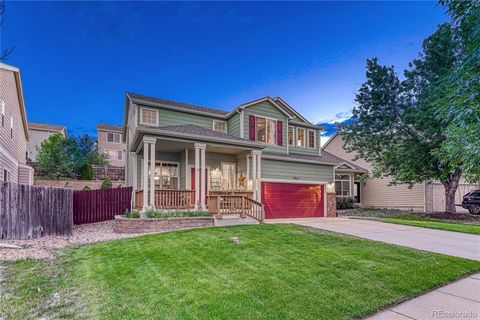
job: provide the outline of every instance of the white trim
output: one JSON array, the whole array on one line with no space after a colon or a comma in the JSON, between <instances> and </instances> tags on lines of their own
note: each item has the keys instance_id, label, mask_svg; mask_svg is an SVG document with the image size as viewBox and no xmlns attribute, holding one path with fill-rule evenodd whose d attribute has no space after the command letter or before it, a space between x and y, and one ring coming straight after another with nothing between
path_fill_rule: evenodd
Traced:
<instances>
[{"instance_id":1,"label":"white trim","mask_svg":"<svg viewBox=\"0 0 480 320\"><path fill-rule=\"evenodd\" d=\"M345 161L341 163L336 166L335 165L335 169L344 170L343 168L339 168L340 166L345 165L351 168L351 169L356 170L356 168L351 165Z\"/></svg>"},{"instance_id":2,"label":"white trim","mask_svg":"<svg viewBox=\"0 0 480 320\"><path fill-rule=\"evenodd\" d=\"M291 119L294 117L282 107L270 97L265 97L253 101L242 104L237 107L238 108L242 110L266 101L270 102L271 104L277 108L280 112L284 113L287 117L287 118Z\"/></svg>"},{"instance_id":3,"label":"white trim","mask_svg":"<svg viewBox=\"0 0 480 320\"><path fill-rule=\"evenodd\" d=\"M105 142L108 143L118 144L122 144L122 134L118 132L109 131L105 131L106 135L105 138ZM119 142L112 141L108 141L108 135L110 134L115 135L119 135Z\"/></svg>"},{"instance_id":4,"label":"white trim","mask_svg":"<svg viewBox=\"0 0 480 320\"><path fill-rule=\"evenodd\" d=\"M316 130L311 129L307 129L307 144L306 144L308 149L315 149L316 147ZM310 132L313 132L314 133L313 138L314 146L312 147L310 147Z\"/></svg>"},{"instance_id":5,"label":"white trim","mask_svg":"<svg viewBox=\"0 0 480 320\"><path fill-rule=\"evenodd\" d=\"M327 187L327 185L324 185L323 187L324 193L323 191L324 203L324 213L323 217L328 217L328 211L327 213L328 208L327 204L328 200Z\"/></svg>"},{"instance_id":6,"label":"white trim","mask_svg":"<svg viewBox=\"0 0 480 320\"><path fill-rule=\"evenodd\" d=\"M189 173L188 170L189 163L188 165L189 155L189 150L187 149L185 149L185 182L185 190L190 190L191 188L191 186L187 184L187 178Z\"/></svg>"},{"instance_id":7,"label":"white trim","mask_svg":"<svg viewBox=\"0 0 480 320\"><path fill-rule=\"evenodd\" d=\"M243 138L244 138L244 128L245 130L244 125L244 110L241 110L240 115L240 137Z\"/></svg>"},{"instance_id":8,"label":"white trim","mask_svg":"<svg viewBox=\"0 0 480 320\"><path fill-rule=\"evenodd\" d=\"M228 122L224 120L212 119L212 130L218 132L220 132L226 134L228 133ZM225 130L224 132L216 130L215 129L215 124L216 122L221 123L225 124L224 125Z\"/></svg>"},{"instance_id":9,"label":"white trim","mask_svg":"<svg viewBox=\"0 0 480 320\"><path fill-rule=\"evenodd\" d=\"M140 107L140 115L139 122L141 125L152 126L159 126L159 110L157 109L152 108ZM156 114L156 123L154 124L148 123L144 123L143 120L143 110L145 110L154 111Z\"/></svg>"},{"instance_id":10,"label":"white trim","mask_svg":"<svg viewBox=\"0 0 480 320\"><path fill-rule=\"evenodd\" d=\"M306 136L306 128L298 127L296 127L296 131L295 138L296 136L295 143L295 147L302 148L306 148L307 137ZM299 130L303 130L304 134L304 146L298 145L298 132Z\"/></svg>"},{"instance_id":11,"label":"white trim","mask_svg":"<svg viewBox=\"0 0 480 320\"><path fill-rule=\"evenodd\" d=\"M194 164L189 164L187 167L188 174L187 177L186 182L188 185L189 186L187 190L191 190L191 169L194 168ZM206 165L205 167L208 173L206 176L207 182L207 186L210 187L210 177L211 167L210 165ZM207 192L211 189L209 188L208 188Z\"/></svg>"},{"instance_id":12,"label":"white trim","mask_svg":"<svg viewBox=\"0 0 480 320\"><path fill-rule=\"evenodd\" d=\"M283 183L300 184L325 185L329 184L328 183L328 182L324 181L320 181L300 180L293 180L285 179L267 178L263 178L262 177L261 182Z\"/></svg>"},{"instance_id":13,"label":"white trim","mask_svg":"<svg viewBox=\"0 0 480 320\"><path fill-rule=\"evenodd\" d=\"M233 165L234 167L234 190L238 189L237 188L237 163L233 162L225 162L221 161L220 164L221 167L220 170L222 174L222 181L223 179L223 165L225 164L229 165ZM222 182L223 184L223 181Z\"/></svg>"}]
</instances>

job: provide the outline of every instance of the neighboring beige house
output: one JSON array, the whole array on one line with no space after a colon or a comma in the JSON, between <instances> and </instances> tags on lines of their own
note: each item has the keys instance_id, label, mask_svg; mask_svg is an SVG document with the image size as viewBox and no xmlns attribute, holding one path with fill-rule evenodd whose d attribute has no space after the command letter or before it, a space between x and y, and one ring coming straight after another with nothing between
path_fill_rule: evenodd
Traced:
<instances>
[{"instance_id":1,"label":"neighboring beige house","mask_svg":"<svg viewBox=\"0 0 480 320\"><path fill-rule=\"evenodd\" d=\"M29 131L29 135L30 139L27 144L27 157L30 161L35 162L37 157L38 149L43 141L48 138L54 133L59 133L65 137L66 137L66 127L58 125L54 125L42 123L28 122Z\"/></svg>"},{"instance_id":2,"label":"neighboring beige house","mask_svg":"<svg viewBox=\"0 0 480 320\"><path fill-rule=\"evenodd\" d=\"M98 141L98 150L103 153L107 155L108 162L111 166L120 167L125 167L125 155L126 145L123 141L122 136L123 127L115 125L107 124L98 124L97 127L98 133L97 137Z\"/></svg>"},{"instance_id":3,"label":"neighboring beige house","mask_svg":"<svg viewBox=\"0 0 480 320\"><path fill-rule=\"evenodd\" d=\"M0 63L0 181L9 181L24 184L33 184L33 168L26 165L26 158L27 142L29 139L29 135L25 104L23 94L20 72L18 68L6 64Z\"/></svg>"},{"instance_id":4,"label":"neighboring beige house","mask_svg":"<svg viewBox=\"0 0 480 320\"><path fill-rule=\"evenodd\" d=\"M445 210L445 202L444 187L438 182L431 182L415 184L411 189L406 185L401 185L389 186L391 178L377 178L371 179L361 182L359 177L361 173L357 168L353 168L350 164L346 163L336 167L335 172L335 186L337 197L352 197L358 205L366 207L389 208L415 210L428 212ZM349 153L343 149L345 143L340 134L337 133L333 136L323 145L322 150L326 151L338 157L355 164L369 172L372 168L371 164L362 159L354 160L356 153L354 152ZM473 189L478 188L477 185L464 183L466 181L461 181L456 194L456 203L460 205L463 195ZM466 210L457 206L457 212L467 212Z\"/></svg>"}]
</instances>

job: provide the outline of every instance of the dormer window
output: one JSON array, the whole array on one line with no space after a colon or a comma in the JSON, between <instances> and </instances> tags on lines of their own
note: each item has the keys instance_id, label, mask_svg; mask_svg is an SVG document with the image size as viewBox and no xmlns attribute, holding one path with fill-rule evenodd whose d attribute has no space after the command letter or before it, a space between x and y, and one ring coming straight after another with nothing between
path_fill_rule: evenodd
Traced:
<instances>
[{"instance_id":1,"label":"dormer window","mask_svg":"<svg viewBox=\"0 0 480 320\"><path fill-rule=\"evenodd\" d=\"M156 110L141 108L140 117L140 124L144 125L157 126L158 126L158 111Z\"/></svg>"},{"instance_id":2,"label":"dormer window","mask_svg":"<svg viewBox=\"0 0 480 320\"><path fill-rule=\"evenodd\" d=\"M227 125L225 121L217 120L213 120L213 130L216 131L227 134Z\"/></svg>"}]
</instances>

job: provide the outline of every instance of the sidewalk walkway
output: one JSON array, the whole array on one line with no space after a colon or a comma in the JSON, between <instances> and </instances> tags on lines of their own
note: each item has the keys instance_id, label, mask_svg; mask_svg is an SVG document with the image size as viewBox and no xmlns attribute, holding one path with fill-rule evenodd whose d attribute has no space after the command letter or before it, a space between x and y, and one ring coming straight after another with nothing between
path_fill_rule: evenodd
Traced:
<instances>
[{"instance_id":1,"label":"sidewalk walkway","mask_svg":"<svg viewBox=\"0 0 480 320\"><path fill-rule=\"evenodd\" d=\"M420 320L433 319L480 319L480 272L471 276L437 289L415 298L406 301L387 310L366 319L370 320L407 320L416 319Z\"/></svg>"}]
</instances>

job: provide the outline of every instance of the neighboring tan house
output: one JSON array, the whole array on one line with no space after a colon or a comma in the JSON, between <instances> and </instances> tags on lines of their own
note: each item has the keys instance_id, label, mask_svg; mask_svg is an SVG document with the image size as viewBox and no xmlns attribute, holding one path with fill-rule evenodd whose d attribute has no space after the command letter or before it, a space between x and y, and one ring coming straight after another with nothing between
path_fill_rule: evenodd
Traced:
<instances>
[{"instance_id":1,"label":"neighboring tan house","mask_svg":"<svg viewBox=\"0 0 480 320\"><path fill-rule=\"evenodd\" d=\"M335 190L338 197L350 197L354 199L354 202L360 206L369 207L402 209L423 211L428 212L445 210L445 202L444 187L438 182L431 182L414 184L410 189L408 185L403 184L390 186L391 178L380 178L368 179L363 182L360 179L359 172L354 171L350 168L348 162L335 168ZM340 134L336 133L323 145L322 150L330 153L334 155L369 171L374 167L363 159L353 160L357 154L354 152L348 153L343 147L345 143ZM464 194L478 186L461 181L458 188L456 196L456 203L460 204ZM464 209L457 207L457 211L462 212L468 212Z\"/></svg>"},{"instance_id":2,"label":"neighboring tan house","mask_svg":"<svg viewBox=\"0 0 480 320\"><path fill-rule=\"evenodd\" d=\"M25 104L23 94L20 72L18 68L6 64L0 63L0 164L0 180L14 182L24 184L33 184L33 170L30 166L26 165L26 158L27 142L29 139L29 135Z\"/></svg>"},{"instance_id":3,"label":"neighboring tan house","mask_svg":"<svg viewBox=\"0 0 480 320\"><path fill-rule=\"evenodd\" d=\"M126 145L123 141L122 134L123 136L123 127L115 125L107 124L98 124L97 127L98 133L97 137L98 141L98 150L102 153L106 154L108 159L109 165L116 167L125 167L125 155Z\"/></svg>"},{"instance_id":4,"label":"neighboring tan house","mask_svg":"<svg viewBox=\"0 0 480 320\"><path fill-rule=\"evenodd\" d=\"M50 137L54 133L60 133L64 137L66 137L66 127L62 126L42 123L30 122L28 123L29 129L29 133L30 139L27 144L27 157L29 161L36 162L37 154L42 142Z\"/></svg>"},{"instance_id":5,"label":"neighboring tan house","mask_svg":"<svg viewBox=\"0 0 480 320\"><path fill-rule=\"evenodd\" d=\"M135 194L135 207L144 209L153 207L160 209L171 208L206 209L215 214L243 213L247 215L254 215L254 208L259 208L263 203L265 218L327 216L327 189L333 189L334 167L345 162L356 168L361 169L320 149L320 135L322 128L311 123L281 98L266 97L239 105L231 111L227 111L177 102L127 92L125 101L124 140L127 146L126 179L128 185L133 187ZM328 214L333 214L331 210L329 205Z\"/></svg>"}]
</instances>

